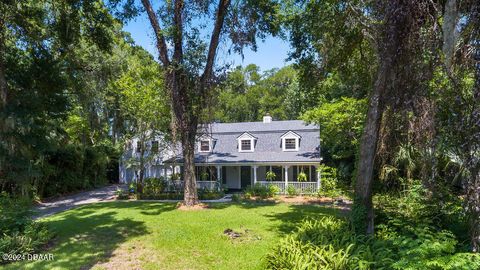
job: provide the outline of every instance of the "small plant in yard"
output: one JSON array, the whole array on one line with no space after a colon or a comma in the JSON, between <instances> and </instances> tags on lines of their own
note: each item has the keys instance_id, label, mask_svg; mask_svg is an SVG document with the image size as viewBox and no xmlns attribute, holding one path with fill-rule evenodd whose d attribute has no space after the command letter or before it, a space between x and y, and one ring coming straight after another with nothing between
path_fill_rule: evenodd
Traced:
<instances>
[{"instance_id":1,"label":"small plant in yard","mask_svg":"<svg viewBox=\"0 0 480 270\"><path fill-rule=\"evenodd\" d=\"M293 185L288 185L287 190L287 194L290 196L294 196L298 195L298 193L296 189Z\"/></svg>"},{"instance_id":2,"label":"small plant in yard","mask_svg":"<svg viewBox=\"0 0 480 270\"><path fill-rule=\"evenodd\" d=\"M274 181L276 178L276 174L272 171L268 171L266 174L266 180L269 181Z\"/></svg>"},{"instance_id":3,"label":"small plant in yard","mask_svg":"<svg viewBox=\"0 0 480 270\"><path fill-rule=\"evenodd\" d=\"M115 193L116 195L117 200L125 200L129 199L130 194L129 193L129 192L122 189L118 188Z\"/></svg>"},{"instance_id":4,"label":"small plant in yard","mask_svg":"<svg viewBox=\"0 0 480 270\"><path fill-rule=\"evenodd\" d=\"M272 197L279 193L280 193L280 188L276 185L270 185L268 186L269 192L269 196Z\"/></svg>"},{"instance_id":5,"label":"small plant in yard","mask_svg":"<svg viewBox=\"0 0 480 270\"><path fill-rule=\"evenodd\" d=\"M129 192L133 194L134 193L136 192L136 187L135 182L134 184L133 182L129 184Z\"/></svg>"}]
</instances>

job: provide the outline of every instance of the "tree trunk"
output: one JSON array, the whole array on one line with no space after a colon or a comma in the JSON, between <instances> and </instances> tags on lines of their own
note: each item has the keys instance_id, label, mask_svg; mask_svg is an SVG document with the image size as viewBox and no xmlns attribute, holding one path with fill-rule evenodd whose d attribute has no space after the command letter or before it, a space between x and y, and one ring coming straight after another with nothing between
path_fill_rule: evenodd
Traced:
<instances>
[{"instance_id":1,"label":"tree trunk","mask_svg":"<svg viewBox=\"0 0 480 270\"><path fill-rule=\"evenodd\" d=\"M445 59L445 65L450 72L452 66L453 58L455 50L456 40L456 28L458 15L458 11L457 7L456 0L447 0L445 4L442 29L443 33L443 44L442 49Z\"/></svg>"},{"instance_id":2,"label":"tree trunk","mask_svg":"<svg viewBox=\"0 0 480 270\"><path fill-rule=\"evenodd\" d=\"M182 149L184 161L184 205L189 206L195 205L199 203L198 198L196 186L195 166L194 155L195 144L196 128L195 124L195 130L191 130L187 131L183 130L182 133Z\"/></svg>"},{"instance_id":3,"label":"tree trunk","mask_svg":"<svg viewBox=\"0 0 480 270\"><path fill-rule=\"evenodd\" d=\"M0 142L0 149L5 150L3 149L8 148L8 143L6 139L5 141L4 133L6 133L6 113L5 108L7 104L7 94L8 88L5 73L5 56L6 31L6 27L5 22L6 12L4 4L0 3L0 136L2 139ZM4 183L5 178L4 175L8 170L5 164L5 157L3 154L0 158L0 184L2 185L1 190L5 190Z\"/></svg>"},{"instance_id":4,"label":"tree trunk","mask_svg":"<svg viewBox=\"0 0 480 270\"><path fill-rule=\"evenodd\" d=\"M418 22L411 18L416 18L421 14L412 14L412 12L418 12L420 1L414 0L408 1L392 0L390 1L378 1L378 8L383 17L384 22L380 29L378 51L379 67L377 71L377 75L370 101L360 147L359 160L357 166L357 170L353 213L354 225L357 226L356 230L368 234L373 234L374 230L374 212L372 198L372 189L374 165L377 148L381 118L384 108L384 100L387 93L400 96L399 82L407 79L404 65L410 64L411 60L411 55L408 49L409 44L408 41L413 32L419 29ZM399 106L394 104L391 106Z\"/></svg>"},{"instance_id":5,"label":"tree trunk","mask_svg":"<svg viewBox=\"0 0 480 270\"><path fill-rule=\"evenodd\" d=\"M145 162L144 158L145 150L145 139L143 138L141 138L140 144L141 146L141 150L139 154L140 156L140 163L139 167L140 167L138 180L137 181L137 192L140 194L144 193L143 192L143 184L145 168Z\"/></svg>"},{"instance_id":6,"label":"tree trunk","mask_svg":"<svg viewBox=\"0 0 480 270\"><path fill-rule=\"evenodd\" d=\"M5 64L6 58L5 60L6 50L5 46L6 41L6 37L5 12L4 8L1 8L0 11L0 113L6 105L7 101L7 83L5 73Z\"/></svg>"},{"instance_id":7,"label":"tree trunk","mask_svg":"<svg viewBox=\"0 0 480 270\"><path fill-rule=\"evenodd\" d=\"M370 99L370 102L366 118L365 126L360 147L359 159L356 179L355 192L355 207L357 214L355 223L361 227L368 234L373 234L374 230L374 215L372 197L372 193L373 171L379 131L382 110L380 105L383 93L385 92L386 86L386 78L387 68L384 62L378 71L377 80L374 86L373 93Z\"/></svg>"},{"instance_id":8,"label":"tree trunk","mask_svg":"<svg viewBox=\"0 0 480 270\"><path fill-rule=\"evenodd\" d=\"M475 171L471 172L472 173L470 182L467 188L467 207L469 214L470 226L470 236L472 248L472 252L480 252L480 170L476 169Z\"/></svg>"}]
</instances>

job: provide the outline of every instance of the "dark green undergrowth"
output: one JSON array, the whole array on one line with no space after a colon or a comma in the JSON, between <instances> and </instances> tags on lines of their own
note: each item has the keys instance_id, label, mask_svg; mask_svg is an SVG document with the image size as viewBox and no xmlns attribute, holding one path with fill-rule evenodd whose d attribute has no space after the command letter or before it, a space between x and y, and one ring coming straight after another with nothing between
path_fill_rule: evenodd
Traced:
<instances>
[{"instance_id":1,"label":"dark green undergrowth","mask_svg":"<svg viewBox=\"0 0 480 270\"><path fill-rule=\"evenodd\" d=\"M51 234L43 223L37 222L31 219L31 214L30 207L31 203L29 199L12 198L5 193L0 193L0 256L7 254L19 254L32 253L42 249L51 238ZM7 263L9 262L6 260L0 260L0 264Z\"/></svg>"},{"instance_id":2,"label":"dark green undergrowth","mask_svg":"<svg viewBox=\"0 0 480 270\"><path fill-rule=\"evenodd\" d=\"M417 184L399 196L383 196L376 199L377 217L376 233L374 237L356 234L352 222L348 219L341 219L334 217L325 217L318 220L306 220L299 226L295 232L284 239L266 256L266 268L271 269L473 269L480 269L480 256L469 252L469 247L466 240L466 225L461 214L461 204L459 200L449 200L449 204L440 204L435 200L431 199L423 188Z\"/></svg>"}]
</instances>

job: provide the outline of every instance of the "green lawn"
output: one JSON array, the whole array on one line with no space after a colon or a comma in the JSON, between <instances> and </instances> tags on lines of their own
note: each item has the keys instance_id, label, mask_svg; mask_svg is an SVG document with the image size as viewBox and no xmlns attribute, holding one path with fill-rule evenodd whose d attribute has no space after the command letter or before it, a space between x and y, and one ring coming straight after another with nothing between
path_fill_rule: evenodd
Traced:
<instances>
[{"instance_id":1,"label":"green lawn","mask_svg":"<svg viewBox=\"0 0 480 270\"><path fill-rule=\"evenodd\" d=\"M294 229L296 224L306 217L317 218L323 215L332 215L341 214L336 210L320 206L310 205L240 203L210 205L211 209L191 211L180 211L175 208L175 204L139 202L111 202L85 206L44 219L56 235L53 245L46 253L53 253L54 261L25 262L4 266L5 269L136 269L257 269L262 267L262 258L280 238ZM227 228L242 232L247 231L246 236L232 240L222 233Z\"/></svg>"}]
</instances>

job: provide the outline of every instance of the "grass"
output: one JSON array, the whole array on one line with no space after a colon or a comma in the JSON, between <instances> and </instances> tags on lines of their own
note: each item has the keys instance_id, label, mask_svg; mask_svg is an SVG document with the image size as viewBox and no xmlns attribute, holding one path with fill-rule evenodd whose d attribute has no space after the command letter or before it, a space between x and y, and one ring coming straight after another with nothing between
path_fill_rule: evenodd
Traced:
<instances>
[{"instance_id":1,"label":"grass","mask_svg":"<svg viewBox=\"0 0 480 270\"><path fill-rule=\"evenodd\" d=\"M56 235L51 247L43 253L53 253L54 261L24 261L3 266L6 269L129 269L135 268L146 269L257 269L262 268L263 258L268 251L283 236L292 231L299 222L305 218L316 218L327 215L340 215L337 210L316 205L302 205L259 203L238 203L212 204L210 209L193 211L181 211L176 209L175 204L146 202L110 202L85 206L49 217L44 220ZM245 236L233 240L222 233L228 228L245 233Z\"/></svg>"}]
</instances>

